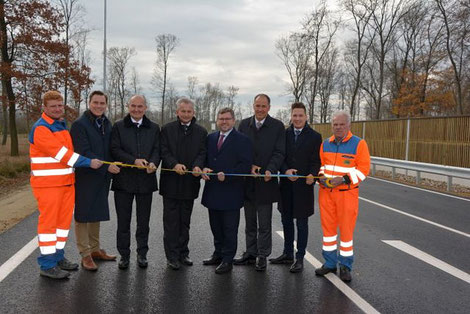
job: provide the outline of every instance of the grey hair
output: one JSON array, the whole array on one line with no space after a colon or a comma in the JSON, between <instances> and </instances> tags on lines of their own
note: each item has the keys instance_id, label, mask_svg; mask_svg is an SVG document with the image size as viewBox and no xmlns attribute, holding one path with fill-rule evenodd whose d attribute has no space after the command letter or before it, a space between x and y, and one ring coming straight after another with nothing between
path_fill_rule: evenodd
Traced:
<instances>
[{"instance_id":1,"label":"grey hair","mask_svg":"<svg viewBox=\"0 0 470 314\"><path fill-rule=\"evenodd\" d=\"M333 113L331 117L331 123L333 123L333 119L336 117L341 116L345 116L347 120L347 123L350 124L351 122L351 116L349 112L345 110L338 110L334 112Z\"/></svg>"},{"instance_id":2,"label":"grey hair","mask_svg":"<svg viewBox=\"0 0 470 314\"><path fill-rule=\"evenodd\" d=\"M180 97L176 102L177 109L182 103L192 104L191 105L193 106L193 110L195 106L194 101L189 98L185 97Z\"/></svg>"},{"instance_id":3,"label":"grey hair","mask_svg":"<svg viewBox=\"0 0 470 314\"><path fill-rule=\"evenodd\" d=\"M145 96L143 95L138 94L131 96L129 99L128 104L130 104L132 99L135 98L142 98L144 101L144 105L147 106L147 100Z\"/></svg>"}]
</instances>

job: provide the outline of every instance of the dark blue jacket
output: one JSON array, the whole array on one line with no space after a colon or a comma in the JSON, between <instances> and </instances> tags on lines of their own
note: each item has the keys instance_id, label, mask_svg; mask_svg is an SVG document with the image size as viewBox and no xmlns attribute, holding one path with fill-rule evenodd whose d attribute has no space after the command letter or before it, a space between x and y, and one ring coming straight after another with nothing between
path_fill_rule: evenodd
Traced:
<instances>
[{"instance_id":1,"label":"dark blue jacket","mask_svg":"<svg viewBox=\"0 0 470 314\"><path fill-rule=\"evenodd\" d=\"M207 145L207 154L206 167L212 169L214 173L222 172L227 173L246 174L250 173L253 160L252 145L250 139L246 136L233 129L224 141L220 151L217 150L217 144L220 132L214 132L208 136ZM243 208L244 198L245 181L244 177L234 177L226 176L223 182L218 181L216 176L210 176L210 180L206 181L202 199L202 204L209 209L222 210L233 210Z\"/></svg>"},{"instance_id":2,"label":"dark blue jacket","mask_svg":"<svg viewBox=\"0 0 470 314\"><path fill-rule=\"evenodd\" d=\"M93 222L109 220L109 216L108 197L110 182L112 176L107 170L109 165L104 165L98 169L86 168L75 168L75 208L74 217L77 222ZM92 159L96 158L105 161L111 161L110 146L111 130L112 126L109 120L105 118L102 130L98 127L93 116L87 110L83 115L72 124L70 131L75 151L81 155Z\"/></svg>"}]
</instances>

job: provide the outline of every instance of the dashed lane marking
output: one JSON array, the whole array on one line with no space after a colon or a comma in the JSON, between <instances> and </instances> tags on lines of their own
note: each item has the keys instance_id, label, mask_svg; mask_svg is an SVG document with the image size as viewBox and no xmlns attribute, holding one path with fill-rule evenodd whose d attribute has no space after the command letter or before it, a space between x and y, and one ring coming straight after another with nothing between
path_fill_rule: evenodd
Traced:
<instances>
[{"instance_id":1,"label":"dashed lane marking","mask_svg":"<svg viewBox=\"0 0 470 314\"><path fill-rule=\"evenodd\" d=\"M450 274L455 277L464 281L470 284L470 274L467 273L447 263L412 246L402 241L398 240L383 240L381 241L412 256L441 270Z\"/></svg>"},{"instance_id":2,"label":"dashed lane marking","mask_svg":"<svg viewBox=\"0 0 470 314\"><path fill-rule=\"evenodd\" d=\"M14 255L3 264L0 267L0 283L17 267L30 255L33 253L38 246L38 241L36 236L28 243Z\"/></svg>"},{"instance_id":3,"label":"dashed lane marking","mask_svg":"<svg viewBox=\"0 0 470 314\"><path fill-rule=\"evenodd\" d=\"M377 310L360 296L352 289L335 275L330 273L325 276L326 280L327 279L334 285L342 292L354 303L363 311L366 313L379 313ZM306 252L305 259L312 265L316 268L322 267L322 263L307 251ZM277 231L277 235L278 233L284 239L283 231ZM294 245L297 245L294 240Z\"/></svg>"},{"instance_id":4,"label":"dashed lane marking","mask_svg":"<svg viewBox=\"0 0 470 314\"><path fill-rule=\"evenodd\" d=\"M370 203L383 208L393 211L398 213L427 223L438 227L464 236L470 238L470 234L454 229L438 223L425 219L420 217L391 207L362 197L359 197L359 199Z\"/></svg>"}]
</instances>

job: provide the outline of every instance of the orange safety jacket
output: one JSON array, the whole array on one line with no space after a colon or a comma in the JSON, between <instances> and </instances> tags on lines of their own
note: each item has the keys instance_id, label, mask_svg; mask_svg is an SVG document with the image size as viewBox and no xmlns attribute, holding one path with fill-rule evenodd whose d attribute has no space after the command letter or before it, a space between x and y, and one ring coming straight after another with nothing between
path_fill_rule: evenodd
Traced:
<instances>
[{"instance_id":1,"label":"orange safety jacket","mask_svg":"<svg viewBox=\"0 0 470 314\"><path fill-rule=\"evenodd\" d=\"M73 167L90 167L91 160L74 152L72 140L68 130L67 130L65 121L55 120L43 113L41 117L33 126L29 135L31 167L31 177L30 181L32 187L49 187L71 185L75 183L74 171Z\"/></svg>"},{"instance_id":2,"label":"orange safety jacket","mask_svg":"<svg viewBox=\"0 0 470 314\"><path fill-rule=\"evenodd\" d=\"M370 165L370 156L366 141L354 135L349 131L346 137L341 142L337 144L334 136L332 136L323 142L320 149L321 166L320 168L319 175L323 175L328 178L348 175L350 183L344 183L334 188L339 190L356 188L360 182L364 180L369 173Z\"/></svg>"}]
</instances>

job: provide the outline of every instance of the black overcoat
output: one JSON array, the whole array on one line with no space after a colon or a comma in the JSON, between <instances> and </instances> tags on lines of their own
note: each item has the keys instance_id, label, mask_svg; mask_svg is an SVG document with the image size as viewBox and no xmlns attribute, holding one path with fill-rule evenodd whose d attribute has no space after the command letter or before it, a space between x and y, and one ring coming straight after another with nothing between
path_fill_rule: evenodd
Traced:
<instances>
[{"instance_id":1,"label":"black overcoat","mask_svg":"<svg viewBox=\"0 0 470 314\"><path fill-rule=\"evenodd\" d=\"M146 159L149 163L152 162L158 167L160 160L159 148L160 142L160 127L145 116L144 115L142 125L138 128L132 121L129 114L124 119L115 123L112 129L111 144L111 149L112 157L117 161L128 164L134 164L136 159ZM113 176L111 189L114 191L122 191L130 193L151 193L158 189L157 182L156 173L148 174L145 169L122 167L120 173Z\"/></svg>"},{"instance_id":2,"label":"black overcoat","mask_svg":"<svg viewBox=\"0 0 470 314\"><path fill-rule=\"evenodd\" d=\"M98 169L86 168L75 168L75 206L74 217L76 221L82 223L104 221L109 220L108 196L111 177L112 176L107 170L109 165L104 165ZM82 155L91 159L97 159L107 161L111 161L110 146L111 128L111 124L109 120L105 118L101 130L95 122L95 117L88 111L87 111L72 124L70 133L73 141L74 151Z\"/></svg>"},{"instance_id":3,"label":"black overcoat","mask_svg":"<svg viewBox=\"0 0 470 314\"><path fill-rule=\"evenodd\" d=\"M321 135L306 124L299 135L297 141L294 141L294 129L292 125L285 131L286 151L286 157L280 171L284 174L287 169L298 169L297 174L305 176L309 174L317 176L321 164L319 154L322 139ZM281 178L280 186L282 199L278 207L281 212L284 210L292 210L294 218L306 218L310 216L314 213L314 185L306 185L305 179L301 178L293 182L285 178Z\"/></svg>"},{"instance_id":4,"label":"black overcoat","mask_svg":"<svg viewBox=\"0 0 470 314\"><path fill-rule=\"evenodd\" d=\"M239 131L247 136L251 139L253 147L253 164L261 167L260 173L263 174L268 169L272 174L276 174L280 169L284 160L285 152L285 129L282 122L268 115L261 128L257 130L254 116L242 120L239 126ZM279 182L276 177L267 182L264 181L264 178L247 178L246 183L246 198L257 204L271 204L280 200Z\"/></svg>"},{"instance_id":5,"label":"black overcoat","mask_svg":"<svg viewBox=\"0 0 470 314\"><path fill-rule=\"evenodd\" d=\"M177 164L184 164L189 171L198 166L202 170L205 164L207 131L202 127L196 123L196 119L194 117L188 127L183 126L179 120L171 122L162 127L161 136L160 154L162 161L162 169L172 169ZM185 200L192 200L197 198L199 193L201 177L196 177L190 174L180 175L174 172L162 170L160 177L160 188L159 192L163 197Z\"/></svg>"}]
</instances>

